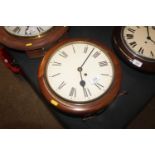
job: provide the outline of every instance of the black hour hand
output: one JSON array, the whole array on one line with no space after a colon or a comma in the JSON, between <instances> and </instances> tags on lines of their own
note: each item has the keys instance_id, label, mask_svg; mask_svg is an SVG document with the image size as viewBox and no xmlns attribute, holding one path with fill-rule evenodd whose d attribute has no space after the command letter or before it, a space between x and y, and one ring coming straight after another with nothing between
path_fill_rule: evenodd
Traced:
<instances>
[{"instance_id":1,"label":"black hour hand","mask_svg":"<svg viewBox=\"0 0 155 155\"><path fill-rule=\"evenodd\" d=\"M85 87L86 82L83 80L81 80L80 83L81 86L84 87Z\"/></svg>"}]
</instances>

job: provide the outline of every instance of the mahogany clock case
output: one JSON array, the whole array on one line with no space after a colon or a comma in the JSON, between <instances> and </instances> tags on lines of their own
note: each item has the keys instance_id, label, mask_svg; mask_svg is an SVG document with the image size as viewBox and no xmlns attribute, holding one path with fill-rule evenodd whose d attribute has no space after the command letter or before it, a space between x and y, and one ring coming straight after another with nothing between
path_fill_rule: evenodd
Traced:
<instances>
[{"instance_id":1,"label":"mahogany clock case","mask_svg":"<svg viewBox=\"0 0 155 155\"><path fill-rule=\"evenodd\" d=\"M123 42L121 34L122 34L122 29L125 27L121 26L116 26L118 27L114 27L112 38L112 40L113 46L115 50L122 59L128 64L132 67L138 70L138 71L142 71L146 73L155 73L155 61L150 61L149 59L141 57L138 55L132 52L132 51L130 52L125 45L125 43ZM133 60L137 60L142 63L142 66L140 67L133 64Z\"/></svg>"},{"instance_id":2,"label":"mahogany clock case","mask_svg":"<svg viewBox=\"0 0 155 155\"><path fill-rule=\"evenodd\" d=\"M121 83L121 67L119 62L113 52L104 45L95 41L93 41L89 39L67 39L62 41L55 46L50 49L46 54L43 59L40 65L38 73L38 78L40 87L43 94L48 101L51 102L51 100L55 100L58 104L54 106L58 109L66 113L75 115L80 116L85 116L90 115L97 112L101 110L110 104L114 99L117 95L119 91ZM48 61L51 56L57 49L65 44L72 42L76 42L74 41L79 41L90 42L94 44L103 49L105 50L108 56L109 56L113 63L114 73L114 78L112 83L110 87L105 94L102 95L99 99L92 101L88 103L81 104L77 103L70 103L70 102L63 99L56 95L53 91L49 86L47 82L46 76L46 68Z\"/></svg>"},{"instance_id":3,"label":"mahogany clock case","mask_svg":"<svg viewBox=\"0 0 155 155\"><path fill-rule=\"evenodd\" d=\"M69 27L59 26L55 26L53 27L49 30L39 37L21 37L12 35L6 31L4 27L1 26L0 29L0 43L1 43L10 48L22 51L28 51L38 49L44 48L46 45L47 47L49 46L53 43L57 41L59 39L67 32L68 28Z\"/></svg>"}]
</instances>

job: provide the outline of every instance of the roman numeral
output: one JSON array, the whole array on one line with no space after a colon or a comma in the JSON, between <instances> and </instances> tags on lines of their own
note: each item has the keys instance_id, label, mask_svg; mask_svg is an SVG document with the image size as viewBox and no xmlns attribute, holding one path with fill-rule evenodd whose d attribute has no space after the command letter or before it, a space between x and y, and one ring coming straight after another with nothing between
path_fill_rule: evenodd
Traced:
<instances>
[{"instance_id":1,"label":"roman numeral","mask_svg":"<svg viewBox=\"0 0 155 155\"><path fill-rule=\"evenodd\" d=\"M133 39L134 35L133 37L133 34L126 34L127 39Z\"/></svg>"},{"instance_id":2,"label":"roman numeral","mask_svg":"<svg viewBox=\"0 0 155 155\"><path fill-rule=\"evenodd\" d=\"M66 84L64 81L59 85L58 89L61 90Z\"/></svg>"},{"instance_id":3,"label":"roman numeral","mask_svg":"<svg viewBox=\"0 0 155 155\"><path fill-rule=\"evenodd\" d=\"M74 53L76 53L75 48L73 45L72 46Z\"/></svg>"},{"instance_id":4,"label":"roman numeral","mask_svg":"<svg viewBox=\"0 0 155 155\"><path fill-rule=\"evenodd\" d=\"M131 28L128 28L128 32L129 31L133 33L135 32L135 30Z\"/></svg>"},{"instance_id":5,"label":"roman numeral","mask_svg":"<svg viewBox=\"0 0 155 155\"><path fill-rule=\"evenodd\" d=\"M109 65L108 64L108 62L106 61L101 61L100 63L99 61L99 66L102 67Z\"/></svg>"},{"instance_id":6,"label":"roman numeral","mask_svg":"<svg viewBox=\"0 0 155 155\"><path fill-rule=\"evenodd\" d=\"M96 51L93 55L94 58L97 58L101 53L97 51L97 53Z\"/></svg>"},{"instance_id":7,"label":"roman numeral","mask_svg":"<svg viewBox=\"0 0 155 155\"><path fill-rule=\"evenodd\" d=\"M134 40L134 42L129 43L132 47L133 49L137 44Z\"/></svg>"},{"instance_id":8,"label":"roman numeral","mask_svg":"<svg viewBox=\"0 0 155 155\"><path fill-rule=\"evenodd\" d=\"M84 49L84 53L86 54L88 50L88 46L87 45Z\"/></svg>"},{"instance_id":9,"label":"roman numeral","mask_svg":"<svg viewBox=\"0 0 155 155\"><path fill-rule=\"evenodd\" d=\"M137 51L141 54L143 54L144 50L142 47Z\"/></svg>"},{"instance_id":10,"label":"roman numeral","mask_svg":"<svg viewBox=\"0 0 155 155\"><path fill-rule=\"evenodd\" d=\"M27 26L25 30L25 35L27 35L27 32L29 28L29 26Z\"/></svg>"},{"instance_id":11,"label":"roman numeral","mask_svg":"<svg viewBox=\"0 0 155 155\"><path fill-rule=\"evenodd\" d=\"M41 27L37 27L37 29L39 33L44 31L45 30Z\"/></svg>"},{"instance_id":12,"label":"roman numeral","mask_svg":"<svg viewBox=\"0 0 155 155\"><path fill-rule=\"evenodd\" d=\"M89 88L87 88L83 87L84 98L85 97L93 96L92 95L90 91Z\"/></svg>"},{"instance_id":13,"label":"roman numeral","mask_svg":"<svg viewBox=\"0 0 155 155\"><path fill-rule=\"evenodd\" d=\"M107 76L112 77L112 76L108 74L102 74L104 73L100 74L103 76Z\"/></svg>"},{"instance_id":14,"label":"roman numeral","mask_svg":"<svg viewBox=\"0 0 155 155\"><path fill-rule=\"evenodd\" d=\"M56 62L52 62L52 66L61 66L61 63L54 61Z\"/></svg>"},{"instance_id":15,"label":"roman numeral","mask_svg":"<svg viewBox=\"0 0 155 155\"><path fill-rule=\"evenodd\" d=\"M95 83L95 86L100 90L105 87L99 83Z\"/></svg>"},{"instance_id":16,"label":"roman numeral","mask_svg":"<svg viewBox=\"0 0 155 155\"><path fill-rule=\"evenodd\" d=\"M16 33L19 33L21 29L21 27L17 26L16 28L15 26L15 29L12 30Z\"/></svg>"},{"instance_id":17,"label":"roman numeral","mask_svg":"<svg viewBox=\"0 0 155 155\"><path fill-rule=\"evenodd\" d=\"M154 53L151 51L150 53L152 57L154 57Z\"/></svg>"},{"instance_id":18,"label":"roman numeral","mask_svg":"<svg viewBox=\"0 0 155 155\"><path fill-rule=\"evenodd\" d=\"M65 53L64 51L59 54L59 55L64 58L67 58L68 57L67 53Z\"/></svg>"},{"instance_id":19,"label":"roman numeral","mask_svg":"<svg viewBox=\"0 0 155 155\"><path fill-rule=\"evenodd\" d=\"M49 77L54 77L60 75L62 73L58 73L56 74L55 74Z\"/></svg>"},{"instance_id":20,"label":"roman numeral","mask_svg":"<svg viewBox=\"0 0 155 155\"><path fill-rule=\"evenodd\" d=\"M74 97L72 96L76 97L76 88L72 87L69 94L70 97Z\"/></svg>"}]
</instances>

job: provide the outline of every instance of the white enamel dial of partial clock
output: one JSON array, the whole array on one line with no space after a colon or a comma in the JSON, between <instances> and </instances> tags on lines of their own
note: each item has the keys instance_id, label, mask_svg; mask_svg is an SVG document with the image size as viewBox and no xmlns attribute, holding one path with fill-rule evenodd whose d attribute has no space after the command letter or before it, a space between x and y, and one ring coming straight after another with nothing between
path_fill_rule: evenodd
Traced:
<instances>
[{"instance_id":1,"label":"white enamel dial of partial clock","mask_svg":"<svg viewBox=\"0 0 155 155\"><path fill-rule=\"evenodd\" d=\"M88 102L96 99L102 96L110 87L113 81L114 75L113 65L111 60L109 56L105 53L104 54L104 50L95 45L88 42L75 41L70 43L66 44L58 49L50 58L46 67L46 76L48 84L53 91L59 96L66 100L74 102Z\"/></svg>"},{"instance_id":2,"label":"white enamel dial of partial clock","mask_svg":"<svg viewBox=\"0 0 155 155\"><path fill-rule=\"evenodd\" d=\"M25 37L32 37L39 36L46 32L52 28L52 26L6 26L4 27L7 32L13 35Z\"/></svg>"},{"instance_id":3,"label":"white enamel dial of partial clock","mask_svg":"<svg viewBox=\"0 0 155 155\"><path fill-rule=\"evenodd\" d=\"M144 58L149 59L154 61L155 59L155 28L150 26L151 27L143 26L127 26L126 28L125 26L122 32L122 36L128 49L132 52Z\"/></svg>"}]
</instances>

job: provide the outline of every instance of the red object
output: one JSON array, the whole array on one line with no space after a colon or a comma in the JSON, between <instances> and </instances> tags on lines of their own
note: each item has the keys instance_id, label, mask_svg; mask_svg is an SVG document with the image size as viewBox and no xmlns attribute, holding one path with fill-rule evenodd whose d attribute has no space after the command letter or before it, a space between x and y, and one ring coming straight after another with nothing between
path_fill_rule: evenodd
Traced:
<instances>
[{"instance_id":1,"label":"red object","mask_svg":"<svg viewBox=\"0 0 155 155\"><path fill-rule=\"evenodd\" d=\"M14 59L6 52L4 48L0 48L0 60L2 60L6 67L10 69L13 73L19 73L17 74L22 73L20 67L16 64Z\"/></svg>"}]
</instances>

